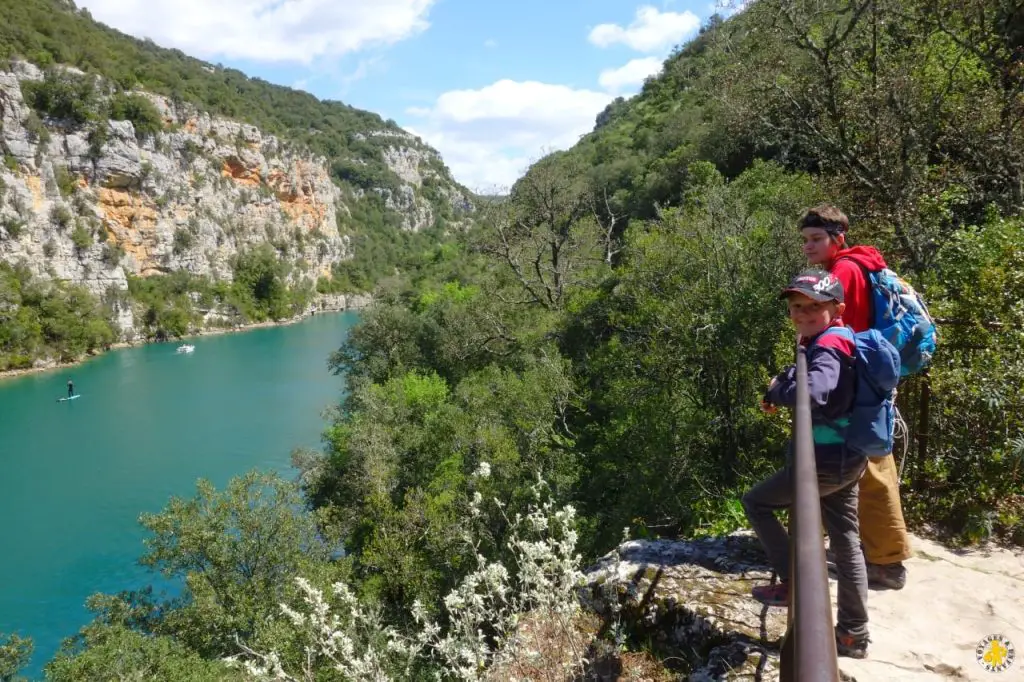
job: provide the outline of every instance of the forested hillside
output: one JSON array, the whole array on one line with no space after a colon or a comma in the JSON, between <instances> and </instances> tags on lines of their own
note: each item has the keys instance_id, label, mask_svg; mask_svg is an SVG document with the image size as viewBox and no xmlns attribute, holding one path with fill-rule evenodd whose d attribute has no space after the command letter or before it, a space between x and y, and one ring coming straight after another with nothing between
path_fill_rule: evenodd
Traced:
<instances>
[{"instance_id":1,"label":"forested hillside","mask_svg":"<svg viewBox=\"0 0 1024 682\"><path fill-rule=\"evenodd\" d=\"M0 5L0 251L0 289L12 306L0 337L0 370L74 360L113 341L176 336L210 326L227 326L294 316L327 299L329 307L344 307L344 294L368 294L379 279L412 265L427 248L467 225L473 214L472 195L454 181L435 149L375 114L255 79L113 31L63 0L30 0ZM48 298L67 298L72 286L87 318L98 312L94 326L68 324L19 290L39 290ZM272 285L255 289L244 285L246 264L269 259ZM138 297L140 291L159 292L158 297ZM128 286L133 277L153 280Z\"/></svg>"},{"instance_id":2,"label":"forested hillside","mask_svg":"<svg viewBox=\"0 0 1024 682\"><path fill-rule=\"evenodd\" d=\"M850 214L852 241L879 245L894 268L914 282L940 320L939 350L931 370L900 385L900 408L910 430L898 440L905 509L914 528L961 542L1024 542L1024 131L1024 7L1015 2L758 0L729 21L713 20L631 99L613 102L578 146L540 159L473 231L435 251L416 272L388 282L331 364L346 373L349 390L324 435L324 453L296 452L300 491L314 513L297 513L296 490L259 498L252 478L221 494L204 487L195 501L174 501L163 514L143 519L152 536L144 561L189 584L183 602L165 602L146 592L96 599L97 620L47 669L53 680L79 680L122 663L124 650L168 679L214 679L208 662L229 655L248 662L250 679L270 679L275 665L303 679L421 679L436 671L450 679L501 679L502 666L529 661L507 624L538 632L536 612L558 624L559 637L576 626L571 587L575 568L629 538L720 534L745 524L738 496L780 463L790 426L784 415L763 415L756 406L770 377L793 357L792 334L776 292L802 264L796 222L804 208L827 199ZM645 649L677 678L697 665L702 652L666 652L609 624L600 634L614 650ZM568 667L514 669L532 679L572 679ZM329 610L335 639L317 639ZM332 542L345 545L345 559L331 559ZM571 637L562 650L584 657Z\"/></svg>"},{"instance_id":3,"label":"forested hillside","mask_svg":"<svg viewBox=\"0 0 1024 682\"><path fill-rule=\"evenodd\" d=\"M894 268L920 288L940 322L940 351L929 373L901 385L899 406L910 430L903 440L905 501L912 519L974 541L995 535L1023 539L1024 421L1020 264L1024 170L1024 55L1020 47L1024 9L1018 3L876 2L805 3L793 0L760 0L729 21L713 20L631 99L614 102L598 116L594 131L573 148L537 162L465 247L475 270L459 259L416 282L370 313L335 361L350 370L355 389L329 443L330 485L353 481L352 468L385 476L360 483L395 490L378 510L364 488L343 488L327 498L379 532L412 512L402 495L441 489L451 472L426 452L448 452L465 442L464 458L481 458L479 440L437 428L422 413L385 410L377 401L409 399L398 387L411 376L436 384L437 409L462 411L481 380L497 390L513 390L525 373L542 367L550 379L524 382L532 392L546 385L551 393L500 401L530 407L534 419L508 418L528 435L511 456L510 491L539 466L582 511L586 551L602 551L623 532L684 534L743 522L737 495L777 463L787 424L759 413L755 404L769 376L792 357L788 324L774 294L802 262L795 224L803 209L824 199L845 208L852 220L851 241L879 245ZM386 449L360 431L363 415L396 414ZM401 463L381 474L380 461ZM391 422L375 417L374 433ZM430 463L405 468L422 456Z\"/></svg>"}]
</instances>

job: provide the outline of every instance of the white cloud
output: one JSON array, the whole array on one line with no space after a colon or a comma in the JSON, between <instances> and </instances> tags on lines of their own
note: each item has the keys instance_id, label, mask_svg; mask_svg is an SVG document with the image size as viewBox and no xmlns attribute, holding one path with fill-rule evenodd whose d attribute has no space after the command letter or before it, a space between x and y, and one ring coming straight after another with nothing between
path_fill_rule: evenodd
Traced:
<instances>
[{"instance_id":1,"label":"white cloud","mask_svg":"<svg viewBox=\"0 0 1024 682\"><path fill-rule=\"evenodd\" d=\"M378 56L365 59L360 59L354 70L347 73L343 73L338 79L344 89L353 83L363 79L370 75L370 73L381 65L382 58Z\"/></svg>"},{"instance_id":2,"label":"white cloud","mask_svg":"<svg viewBox=\"0 0 1024 682\"><path fill-rule=\"evenodd\" d=\"M716 13L720 15L724 18L728 18L746 9L750 4L752 0L716 0L710 7L710 13Z\"/></svg>"},{"instance_id":3,"label":"white cloud","mask_svg":"<svg viewBox=\"0 0 1024 682\"><path fill-rule=\"evenodd\" d=\"M498 42L496 40L492 39L488 39L484 42L484 46L487 48L495 48L498 46Z\"/></svg>"},{"instance_id":4,"label":"white cloud","mask_svg":"<svg viewBox=\"0 0 1024 682\"><path fill-rule=\"evenodd\" d=\"M647 57L632 60L619 68L602 70L598 79L601 86L609 91L616 92L629 87L642 85L645 79L660 72L663 65L663 60L657 57Z\"/></svg>"},{"instance_id":5,"label":"white cloud","mask_svg":"<svg viewBox=\"0 0 1024 682\"><path fill-rule=\"evenodd\" d=\"M132 35L149 38L161 46L175 47L203 59L245 59L262 62L292 62L308 64L320 57L336 57L372 47L394 44L428 28L427 16L434 0L235 0L78 0L78 6L87 8L96 19Z\"/></svg>"},{"instance_id":6,"label":"white cloud","mask_svg":"<svg viewBox=\"0 0 1024 682\"><path fill-rule=\"evenodd\" d=\"M613 98L611 94L533 81L515 81L504 79L477 90L456 90L443 93L429 109L413 108L406 113L421 120L405 127L438 150L458 181L477 191L507 191L531 163L549 151L571 147L584 134L592 130L596 116Z\"/></svg>"},{"instance_id":7,"label":"white cloud","mask_svg":"<svg viewBox=\"0 0 1024 682\"><path fill-rule=\"evenodd\" d=\"M689 11L680 12L662 11L652 6L642 6L637 11L634 21L625 28L616 24L602 24L593 28L589 35L589 41L599 47L607 47L621 43L637 51L649 53L658 53L663 52L696 33L700 26L700 20L698 16Z\"/></svg>"}]
</instances>

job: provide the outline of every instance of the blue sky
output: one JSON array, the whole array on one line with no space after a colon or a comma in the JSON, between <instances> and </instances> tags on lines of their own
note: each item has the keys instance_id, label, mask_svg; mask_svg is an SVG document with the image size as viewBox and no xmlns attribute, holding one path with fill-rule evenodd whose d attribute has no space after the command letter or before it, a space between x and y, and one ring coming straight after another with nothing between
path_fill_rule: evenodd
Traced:
<instances>
[{"instance_id":1,"label":"blue sky","mask_svg":"<svg viewBox=\"0 0 1024 682\"><path fill-rule=\"evenodd\" d=\"M392 119L438 149L459 181L478 191L504 191L535 160L548 151L567 147L593 126L594 117L614 96L635 94L645 77L657 71L672 47L691 38L714 9L714 0L659 0L647 3L623 0L265 0L78 0L97 20L129 33L279 84L302 88L323 99L337 99Z\"/></svg>"}]
</instances>

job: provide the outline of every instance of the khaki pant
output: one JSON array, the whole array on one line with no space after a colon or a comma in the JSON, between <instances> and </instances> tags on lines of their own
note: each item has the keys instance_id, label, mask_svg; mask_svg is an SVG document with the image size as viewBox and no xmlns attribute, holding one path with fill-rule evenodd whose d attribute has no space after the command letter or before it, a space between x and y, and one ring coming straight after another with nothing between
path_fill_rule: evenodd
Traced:
<instances>
[{"instance_id":1,"label":"khaki pant","mask_svg":"<svg viewBox=\"0 0 1024 682\"><path fill-rule=\"evenodd\" d=\"M860 534L867 562L874 564L893 564L909 559L912 555L907 531L900 502L898 471L894 457L892 453L882 458L870 458L859 486L859 516Z\"/></svg>"}]
</instances>

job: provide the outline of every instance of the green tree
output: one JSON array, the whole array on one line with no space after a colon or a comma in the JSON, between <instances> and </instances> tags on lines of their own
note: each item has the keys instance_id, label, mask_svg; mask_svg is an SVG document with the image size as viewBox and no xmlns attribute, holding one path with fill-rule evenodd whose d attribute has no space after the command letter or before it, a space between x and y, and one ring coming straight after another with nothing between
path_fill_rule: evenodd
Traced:
<instances>
[{"instance_id":1,"label":"green tree","mask_svg":"<svg viewBox=\"0 0 1024 682\"><path fill-rule=\"evenodd\" d=\"M46 667L46 679L55 682L92 682L96 680L159 680L169 682L227 682L234 680L241 682L245 679L241 672L232 670L223 663L205 660L170 637L146 635L118 624L94 623L86 626L77 637L65 643L55 657Z\"/></svg>"},{"instance_id":2,"label":"green tree","mask_svg":"<svg viewBox=\"0 0 1024 682\"><path fill-rule=\"evenodd\" d=\"M381 600L390 618L404 619L416 598L436 608L439 599L472 564L462 537L462 524L474 492L510 498L508 513L511 517L524 504L529 484L539 473L551 481L560 494L567 494L577 470L568 435L559 426L559 416L567 407L571 387L565 366L550 347L545 357L520 357L518 370L504 370L492 365L467 376L453 387L436 374L412 371L394 376L382 384L361 384L325 434L326 456L306 462L304 479L308 496L338 530L354 560L354 570L364 590ZM499 518L482 519L488 554L502 553L505 524ZM485 462L488 474L483 479L475 475Z\"/></svg>"},{"instance_id":3,"label":"green tree","mask_svg":"<svg viewBox=\"0 0 1024 682\"><path fill-rule=\"evenodd\" d=\"M807 176L791 176L775 165L757 164L730 184L706 161L688 170L692 181L682 208L665 210L659 219L628 233L621 266L603 292L579 297L561 346L577 367L580 408L569 428L579 436L579 449L589 454L578 496L581 508L597 529L587 548L601 553L618 540L624 525L655 533L686 534L729 513L742 487L769 466L786 433L760 415L755 404L775 367L777 350L786 337L787 321L776 294L800 265L793 216L816 196L816 188Z\"/></svg>"},{"instance_id":4,"label":"green tree","mask_svg":"<svg viewBox=\"0 0 1024 682\"><path fill-rule=\"evenodd\" d=\"M599 226L595 224L591 192L578 159L571 155L553 154L537 162L513 188L508 201L491 207L483 219L486 229L477 245L480 250L497 258L504 264L521 288L521 302L556 310L562 307L567 290L602 262L603 252Z\"/></svg>"},{"instance_id":5,"label":"green tree","mask_svg":"<svg viewBox=\"0 0 1024 682\"><path fill-rule=\"evenodd\" d=\"M0 634L0 682L16 682L18 672L28 664L31 658L34 647L32 639L20 637L16 634L6 635Z\"/></svg>"},{"instance_id":6,"label":"green tree","mask_svg":"<svg viewBox=\"0 0 1024 682\"><path fill-rule=\"evenodd\" d=\"M938 352L927 376L917 377L900 389L900 408L911 430L905 444L910 448L905 457L907 510L912 519L936 523L973 541L998 537L1024 542L1024 421L1024 314L1017 302L1024 293L1024 283L1018 273L1024 265L1024 223L1020 219L1006 220L993 215L987 223L953 233L939 252L929 286L931 311L941 319ZM922 425L923 400L928 401L929 421Z\"/></svg>"},{"instance_id":7,"label":"green tree","mask_svg":"<svg viewBox=\"0 0 1024 682\"><path fill-rule=\"evenodd\" d=\"M831 176L856 210L855 217L873 224L880 237L890 234L911 270L923 272L931 263L944 236L968 220L980 219L985 205L994 201L1006 208L1020 204L1024 124L1008 111L1020 108L1006 88L1019 90L1023 77L1009 66L1008 33L1014 30L1005 22L1024 18L1018 3L1003 3L993 12L928 0L910 2L866 0L850 3L797 0L769 0L751 5L743 32L718 32L732 38L729 53L740 56L718 81L726 109L762 148L788 148L791 158Z\"/></svg>"},{"instance_id":8,"label":"green tree","mask_svg":"<svg viewBox=\"0 0 1024 682\"><path fill-rule=\"evenodd\" d=\"M95 77L88 75L79 75L56 68L46 69L43 81L23 81L22 87L27 102L39 112L56 118L69 120L76 124L83 124L96 118L99 109Z\"/></svg>"},{"instance_id":9,"label":"green tree","mask_svg":"<svg viewBox=\"0 0 1024 682\"><path fill-rule=\"evenodd\" d=\"M235 293L245 312L255 319L282 319L291 313L287 288L284 281L285 267L278 259L275 251L269 244L263 243L256 248L240 253L234 260Z\"/></svg>"},{"instance_id":10,"label":"green tree","mask_svg":"<svg viewBox=\"0 0 1024 682\"><path fill-rule=\"evenodd\" d=\"M118 93L112 97L109 103L109 117L114 120L127 120L132 122L137 137L142 138L156 134L163 129L163 122L159 112L151 101L142 95L134 94Z\"/></svg>"},{"instance_id":11,"label":"green tree","mask_svg":"<svg viewBox=\"0 0 1024 682\"><path fill-rule=\"evenodd\" d=\"M41 281L34 278L26 267L0 263L0 301L4 304L0 310L0 369L29 366L34 358L48 356L65 361L77 360L84 354L107 347L115 341L115 334L108 309L84 287Z\"/></svg>"},{"instance_id":12,"label":"green tree","mask_svg":"<svg viewBox=\"0 0 1024 682\"><path fill-rule=\"evenodd\" d=\"M251 472L231 480L224 491L218 491L205 479L198 482L196 496L189 500L173 498L159 514L143 514L139 521L152 535L145 540L146 550L139 562L168 578L184 581L185 594L171 603L155 631L172 636L205 658L219 657L236 651L236 636L248 641L254 640L262 622L277 609L294 575L321 576L336 548L329 545L318 532L313 516L306 512L297 487L275 475Z\"/></svg>"}]
</instances>

